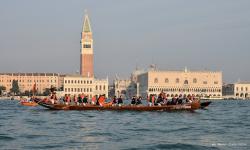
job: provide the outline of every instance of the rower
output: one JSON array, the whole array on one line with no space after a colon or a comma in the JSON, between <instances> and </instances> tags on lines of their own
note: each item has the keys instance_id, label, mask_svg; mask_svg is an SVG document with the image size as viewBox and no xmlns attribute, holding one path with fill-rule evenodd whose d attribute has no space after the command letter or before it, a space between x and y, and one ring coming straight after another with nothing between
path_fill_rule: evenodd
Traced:
<instances>
[{"instance_id":1,"label":"rower","mask_svg":"<svg viewBox=\"0 0 250 150\"><path fill-rule=\"evenodd\" d=\"M121 95L118 99L118 104L120 107L123 103L122 97Z\"/></svg>"},{"instance_id":2,"label":"rower","mask_svg":"<svg viewBox=\"0 0 250 150\"><path fill-rule=\"evenodd\" d=\"M141 95L136 101L136 105L138 105L142 104L142 100L141 102L142 98Z\"/></svg>"},{"instance_id":3,"label":"rower","mask_svg":"<svg viewBox=\"0 0 250 150\"><path fill-rule=\"evenodd\" d=\"M157 99L157 103L156 101L157 105L161 105L163 102L163 93L160 93Z\"/></svg>"},{"instance_id":4,"label":"rower","mask_svg":"<svg viewBox=\"0 0 250 150\"><path fill-rule=\"evenodd\" d=\"M84 96L83 92L82 95L81 93L79 98L78 96L78 100L79 104L82 104L83 102Z\"/></svg>"},{"instance_id":5,"label":"rower","mask_svg":"<svg viewBox=\"0 0 250 150\"><path fill-rule=\"evenodd\" d=\"M132 105L136 104L136 98L137 97L133 96L131 102Z\"/></svg>"},{"instance_id":6,"label":"rower","mask_svg":"<svg viewBox=\"0 0 250 150\"><path fill-rule=\"evenodd\" d=\"M96 105L98 105L103 106L105 102L105 95L100 95L96 103Z\"/></svg>"},{"instance_id":7,"label":"rower","mask_svg":"<svg viewBox=\"0 0 250 150\"><path fill-rule=\"evenodd\" d=\"M116 105L117 103L117 99L115 95L112 100L112 105Z\"/></svg>"},{"instance_id":8,"label":"rower","mask_svg":"<svg viewBox=\"0 0 250 150\"><path fill-rule=\"evenodd\" d=\"M83 99L83 103L85 106L88 102L88 95L86 95Z\"/></svg>"},{"instance_id":9,"label":"rower","mask_svg":"<svg viewBox=\"0 0 250 150\"><path fill-rule=\"evenodd\" d=\"M176 105L176 101L177 101L176 97L173 97L171 103L171 105Z\"/></svg>"}]
</instances>

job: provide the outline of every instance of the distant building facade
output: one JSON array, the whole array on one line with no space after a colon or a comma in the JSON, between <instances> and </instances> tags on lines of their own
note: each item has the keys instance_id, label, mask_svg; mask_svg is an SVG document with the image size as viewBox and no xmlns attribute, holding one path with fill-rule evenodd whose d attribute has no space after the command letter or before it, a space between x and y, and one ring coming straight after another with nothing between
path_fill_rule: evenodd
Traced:
<instances>
[{"instance_id":1,"label":"distant building facade","mask_svg":"<svg viewBox=\"0 0 250 150\"><path fill-rule=\"evenodd\" d=\"M162 91L166 93L170 96L181 95L179 94L186 95L192 95L210 98L221 98L222 96L222 72L199 71L188 71L186 68L185 71L162 71L152 70L142 74L138 76L139 90L140 95L144 97L145 97L151 94L156 94L158 95Z\"/></svg>"},{"instance_id":2,"label":"distant building facade","mask_svg":"<svg viewBox=\"0 0 250 150\"><path fill-rule=\"evenodd\" d=\"M125 97L123 98L128 98L133 96L137 94L135 93L136 89L136 84L129 79L115 79L114 82L115 92L115 96L119 97L120 96Z\"/></svg>"},{"instance_id":3,"label":"distant building facade","mask_svg":"<svg viewBox=\"0 0 250 150\"><path fill-rule=\"evenodd\" d=\"M104 80L101 80L89 77L85 77L78 75L74 75L76 76L70 75L72 76L68 76L64 77L64 94L76 95L81 94L87 95L90 99L92 97L95 95L101 95L106 94L104 95L108 97L108 79Z\"/></svg>"},{"instance_id":4,"label":"distant building facade","mask_svg":"<svg viewBox=\"0 0 250 150\"><path fill-rule=\"evenodd\" d=\"M62 75L55 73L0 73L0 86L2 86L6 87L6 92L10 92L11 87L12 89L12 84L13 80L17 80L20 92L31 91L33 88L34 84L36 84L36 89L38 93L42 93L44 92L46 88L51 88L51 86L52 86L58 89L62 87L63 85L63 81L64 75Z\"/></svg>"},{"instance_id":5,"label":"distant building facade","mask_svg":"<svg viewBox=\"0 0 250 150\"><path fill-rule=\"evenodd\" d=\"M233 84L229 84L223 85L223 96L226 98L243 99L250 99L250 82L245 82L239 81L241 82L237 82Z\"/></svg>"},{"instance_id":6,"label":"distant building facade","mask_svg":"<svg viewBox=\"0 0 250 150\"><path fill-rule=\"evenodd\" d=\"M130 79L119 79L117 76L116 79L114 81L114 95L118 97L122 95L125 98L132 98L134 96L139 96L139 92L137 86L138 88L138 81L137 83L138 77L138 75L142 74L143 72L144 74L144 70L135 69L137 70L133 71L130 77Z\"/></svg>"},{"instance_id":7,"label":"distant building facade","mask_svg":"<svg viewBox=\"0 0 250 150\"><path fill-rule=\"evenodd\" d=\"M238 82L234 84L235 97L236 96L238 98L249 99L250 97L250 90L249 92L250 88L250 82Z\"/></svg>"}]
</instances>

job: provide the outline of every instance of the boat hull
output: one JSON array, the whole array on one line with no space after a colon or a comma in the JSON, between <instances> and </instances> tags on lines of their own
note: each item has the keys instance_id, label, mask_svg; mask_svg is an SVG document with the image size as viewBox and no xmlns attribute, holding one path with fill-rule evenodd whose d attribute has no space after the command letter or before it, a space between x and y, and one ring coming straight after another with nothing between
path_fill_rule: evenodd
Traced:
<instances>
[{"instance_id":1,"label":"boat hull","mask_svg":"<svg viewBox=\"0 0 250 150\"><path fill-rule=\"evenodd\" d=\"M21 105L26 106L32 106L33 107L38 105L38 103L34 102L21 102Z\"/></svg>"},{"instance_id":2,"label":"boat hull","mask_svg":"<svg viewBox=\"0 0 250 150\"><path fill-rule=\"evenodd\" d=\"M194 110L202 108L200 102L194 102L190 104L174 105L153 106L137 105L128 105L116 106L112 106L108 105L106 106L88 105L90 104L84 105L74 105L56 104L50 104L42 102L39 102L38 104L46 108L53 110L92 110L96 110L103 111L101 110L118 111L164 111L183 110Z\"/></svg>"}]
</instances>

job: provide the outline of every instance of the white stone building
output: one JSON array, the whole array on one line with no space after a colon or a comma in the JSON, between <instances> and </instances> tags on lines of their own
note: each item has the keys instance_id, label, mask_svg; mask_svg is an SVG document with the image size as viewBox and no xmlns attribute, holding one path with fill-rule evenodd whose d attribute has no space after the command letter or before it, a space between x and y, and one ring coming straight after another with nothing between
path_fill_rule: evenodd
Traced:
<instances>
[{"instance_id":1,"label":"white stone building","mask_svg":"<svg viewBox=\"0 0 250 150\"><path fill-rule=\"evenodd\" d=\"M144 97L148 96L150 94L156 94L158 95L162 91L166 93L170 96L178 95L182 94L183 95L191 95L200 96L206 98L210 98L221 99L222 95L222 72L200 71L188 71L186 68L185 71L160 71L152 70L138 76L139 90L140 95Z\"/></svg>"},{"instance_id":2,"label":"white stone building","mask_svg":"<svg viewBox=\"0 0 250 150\"><path fill-rule=\"evenodd\" d=\"M104 79L102 80L89 77L85 77L78 75L70 75L72 76L68 76L64 77L64 94L76 95L81 94L88 95L88 97L92 97L95 95L101 95L105 94L106 97L108 97L108 79Z\"/></svg>"}]
</instances>

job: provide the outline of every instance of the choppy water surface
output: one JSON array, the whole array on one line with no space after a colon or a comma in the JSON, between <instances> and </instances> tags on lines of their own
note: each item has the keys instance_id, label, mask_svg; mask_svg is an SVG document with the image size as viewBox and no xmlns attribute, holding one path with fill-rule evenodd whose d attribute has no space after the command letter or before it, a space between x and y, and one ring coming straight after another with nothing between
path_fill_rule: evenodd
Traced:
<instances>
[{"instance_id":1,"label":"choppy water surface","mask_svg":"<svg viewBox=\"0 0 250 150\"><path fill-rule=\"evenodd\" d=\"M200 110L193 112L181 111L183 112L131 112L127 111L123 112L113 111L50 111L40 107L28 107L22 106L16 101L4 100L0 100L0 149L92 149L188 149L192 150L197 149L250 149L250 101L214 101L207 110Z\"/></svg>"}]
</instances>

